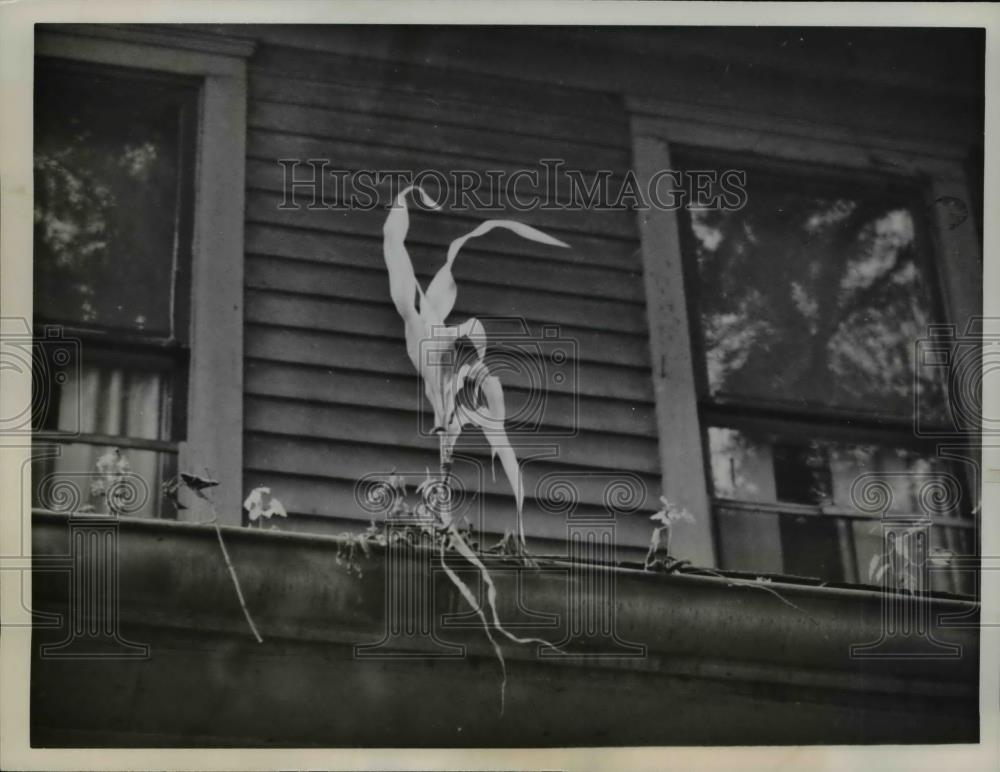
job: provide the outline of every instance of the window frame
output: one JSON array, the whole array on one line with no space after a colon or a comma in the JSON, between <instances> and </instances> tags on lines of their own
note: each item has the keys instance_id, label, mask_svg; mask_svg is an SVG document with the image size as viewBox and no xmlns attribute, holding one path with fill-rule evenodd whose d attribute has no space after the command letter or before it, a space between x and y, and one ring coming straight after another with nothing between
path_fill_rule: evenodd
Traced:
<instances>
[{"instance_id":1,"label":"window frame","mask_svg":"<svg viewBox=\"0 0 1000 772\"><path fill-rule=\"evenodd\" d=\"M214 35L208 36L174 26L92 24L88 25L37 25L35 39L35 56L193 77L200 83L195 144L190 285L185 437L178 444L178 469L209 474L220 483L213 496L220 523L237 525L241 523L243 412L243 310L245 158L247 101L247 60L255 50L253 41ZM193 507L178 514L181 519L202 519L204 514Z\"/></svg>"},{"instance_id":2,"label":"window frame","mask_svg":"<svg viewBox=\"0 0 1000 772\"><path fill-rule=\"evenodd\" d=\"M930 235L927 258L940 287L942 322L956 325L961 335L968 321L982 314L982 290L976 276L982 276L982 262L976 227L977 212L971 211L962 224L947 223L945 212L932 204L948 196L972 202L965 166L965 147L941 141L931 142L861 131L852 127L814 124L789 119L674 102L629 97L626 101L630 116L634 168L639 183L645 190L656 171L673 169L672 154L679 145L701 153L731 157L743 155L758 163L784 163L827 167L835 173L888 176L919 190L932 216L925 225ZM710 488L710 476L702 417L701 368L692 332L690 300L695 297L684 253L681 212L650 208L637 212L645 281L663 489L695 513L696 525L678 530L674 538L676 551L697 564L718 566L719 544ZM955 437L947 444L969 446L969 438Z\"/></svg>"},{"instance_id":3,"label":"window frame","mask_svg":"<svg viewBox=\"0 0 1000 772\"><path fill-rule=\"evenodd\" d=\"M186 437L186 406L190 351L191 245L194 214L194 167L199 113L200 81L148 69L123 68L72 59L36 55L35 60L36 85L41 65L49 75L89 75L109 79L134 79L142 84L161 81L174 91L183 112L178 132L180 165L175 194L177 213L171 269L170 330L148 333L110 325L65 321L40 315L36 307L33 323L36 328L57 327L66 335L76 338L87 352L86 362L139 368L144 372L155 371L166 375L165 415L161 414L161 436L154 438L95 432L75 432L70 439L57 429L40 428L32 432L36 441L81 443L98 446L114 446L134 450L146 450L173 456L172 463L178 462L179 445ZM154 507L160 517L176 517L165 501L158 501ZM161 458L160 467L163 472L165 460Z\"/></svg>"}]
</instances>

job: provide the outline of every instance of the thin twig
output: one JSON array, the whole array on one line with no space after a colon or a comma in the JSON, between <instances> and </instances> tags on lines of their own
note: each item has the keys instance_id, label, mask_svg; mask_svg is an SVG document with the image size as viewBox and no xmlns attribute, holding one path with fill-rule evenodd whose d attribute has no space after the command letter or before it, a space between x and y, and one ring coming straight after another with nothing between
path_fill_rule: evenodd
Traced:
<instances>
[{"instance_id":1,"label":"thin twig","mask_svg":"<svg viewBox=\"0 0 1000 772\"><path fill-rule=\"evenodd\" d=\"M799 606L786 598L776 590L763 582L756 580L743 580L721 574L710 569L702 568L698 568L699 571L725 580L730 587L750 587L766 591L773 595L783 603L802 614L811 622L816 626L822 628L820 624L814 617ZM824 631L824 636L827 637Z\"/></svg>"},{"instance_id":2,"label":"thin twig","mask_svg":"<svg viewBox=\"0 0 1000 772\"><path fill-rule=\"evenodd\" d=\"M258 643L262 643L263 641L246 605L239 580L232 564L222 536L221 529L217 521L213 518L213 524L224 560L232 580L242 611L251 630Z\"/></svg>"},{"instance_id":3,"label":"thin twig","mask_svg":"<svg viewBox=\"0 0 1000 772\"><path fill-rule=\"evenodd\" d=\"M263 641L246 605L239 580L229 556L218 522L218 513L213 501L200 490L191 486L180 477L182 484L207 503L212 515L211 520L198 522L199 525L212 524L215 530L222 555L232 581L241 608L252 633L259 644Z\"/></svg>"}]
</instances>

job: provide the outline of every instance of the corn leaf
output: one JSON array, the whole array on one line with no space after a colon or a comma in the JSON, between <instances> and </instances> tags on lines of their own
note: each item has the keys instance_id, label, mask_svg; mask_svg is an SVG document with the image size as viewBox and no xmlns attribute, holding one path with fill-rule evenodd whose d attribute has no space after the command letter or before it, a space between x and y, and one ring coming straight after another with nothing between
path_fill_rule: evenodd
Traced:
<instances>
[{"instance_id":1,"label":"corn leaf","mask_svg":"<svg viewBox=\"0 0 1000 772\"><path fill-rule=\"evenodd\" d=\"M416 314L416 296L420 291L409 255L404 243L408 230L409 220L406 197L409 192L416 190L427 207L434 209L439 208L419 186L409 186L400 192L383 226L384 246L384 257L389 274L390 294L398 313L405 321Z\"/></svg>"},{"instance_id":2,"label":"corn leaf","mask_svg":"<svg viewBox=\"0 0 1000 772\"><path fill-rule=\"evenodd\" d=\"M567 244L532 227L515 221L505 220L489 220L482 223L469 233L452 241L449 247L445 264L437 273L428 287L426 294L427 301L434 306L438 315L444 320L452 312L457 294L457 288L452 271L452 266L459 252L467 241L485 234L496 228L505 228L527 239L552 246L568 248Z\"/></svg>"},{"instance_id":3,"label":"corn leaf","mask_svg":"<svg viewBox=\"0 0 1000 772\"><path fill-rule=\"evenodd\" d=\"M474 317L470 317L469 319L455 327L455 334L456 338L463 337L467 338L473 345L477 353L478 358L481 362L485 357L487 342L487 338L485 329L480 321Z\"/></svg>"},{"instance_id":4,"label":"corn leaf","mask_svg":"<svg viewBox=\"0 0 1000 772\"><path fill-rule=\"evenodd\" d=\"M517 517L518 534L522 547L526 542L523 524L523 502L524 496L523 475L514 451L510 444L505 431L505 407L502 387L498 378L489 375L483 378L481 388L487 402L487 407L461 411L461 416L466 422L479 426L490 445L493 458L499 458L501 464L515 497Z\"/></svg>"}]
</instances>

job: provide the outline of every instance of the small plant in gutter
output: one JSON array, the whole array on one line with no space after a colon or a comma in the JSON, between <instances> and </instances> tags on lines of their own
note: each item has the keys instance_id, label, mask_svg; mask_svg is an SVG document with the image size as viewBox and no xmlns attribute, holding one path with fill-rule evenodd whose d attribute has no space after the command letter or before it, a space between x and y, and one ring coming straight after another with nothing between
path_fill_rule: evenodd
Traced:
<instances>
[{"instance_id":1,"label":"small plant in gutter","mask_svg":"<svg viewBox=\"0 0 1000 772\"><path fill-rule=\"evenodd\" d=\"M912 593L929 590L922 581L926 567L942 568L951 565L954 553L946 549L935 547L928 552L926 559L926 566L919 560L919 556L913 547L908 548L904 538L898 537L888 542L883 551L873 555L869 564L869 580L889 590L903 591Z\"/></svg>"},{"instance_id":2,"label":"small plant in gutter","mask_svg":"<svg viewBox=\"0 0 1000 772\"><path fill-rule=\"evenodd\" d=\"M250 527L264 528L265 520L269 523L270 529L278 529L277 525L271 522L271 518L276 516L287 519L287 511L281 502L271 494L271 488L264 486L253 488L243 503L243 510L247 515Z\"/></svg>"},{"instance_id":3,"label":"small plant in gutter","mask_svg":"<svg viewBox=\"0 0 1000 772\"><path fill-rule=\"evenodd\" d=\"M676 567L681 562L670 555L670 544L673 527L680 522L694 523L694 516L686 509L678 506L670 501L664 496L660 496L662 508L649 518L655 523L651 536L649 548L644 563L646 569L665 569L670 570Z\"/></svg>"}]
</instances>

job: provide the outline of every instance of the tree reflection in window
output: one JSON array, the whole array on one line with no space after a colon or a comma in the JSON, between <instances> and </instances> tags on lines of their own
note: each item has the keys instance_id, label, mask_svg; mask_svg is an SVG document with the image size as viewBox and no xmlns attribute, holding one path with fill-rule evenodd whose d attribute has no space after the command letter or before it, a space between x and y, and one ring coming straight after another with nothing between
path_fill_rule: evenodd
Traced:
<instances>
[{"instance_id":1,"label":"tree reflection in window","mask_svg":"<svg viewBox=\"0 0 1000 772\"><path fill-rule=\"evenodd\" d=\"M746 171L746 205L738 211L691 207L683 240L695 307L696 346L702 353L701 417L704 425L722 564L730 568L809 575L829 581L870 581L864 570L879 547L878 523L858 518L851 500L852 483L863 473L884 473L893 493L891 512L908 515L920 512L920 486L954 469L913 438L914 382L919 378L922 416L944 415L945 395L938 368L921 370L916 364L916 344L939 319L936 288L921 221L922 207L912 189L871 180L823 178L799 167L788 173L753 166ZM966 524L971 507L966 500L933 529L932 545L962 555L972 548ZM968 582L955 574L934 579L938 589L969 591ZM681 168L712 168L684 162Z\"/></svg>"},{"instance_id":2,"label":"tree reflection in window","mask_svg":"<svg viewBox=\"0 0 1000 772\"><path fill-rule=\"evenodd\" d=\"M183 329L175 329L173 310L175 281L182 266L178 252L183 240L184 178L184 131L195 107L191 89L166 80L133 77L75 66L72 71L53 62L40 65L36 82L34 175L35 179L34 226L35 249L36 315L45 320L164 336L183 335Z\"/></svg>"},{"instance_id":3,"label":"tree reflection in window","mask_svg":"<svg viewBox=\"0 0 1000 772\"><path fill-rule=\"evenodd\" d=\"M839 407L909 418L913 410L914 344L935 318L926 263L921 253L913 206L905 197L882 192L803 191L803 187L749 172L747 206L740 211L692 210L691 231L700 284L699 305L708 385L711 395L791 403L801 407ZM942 404L940 384L928 380L920 391L930 407Z\"/></svg>"}]
</instances>

